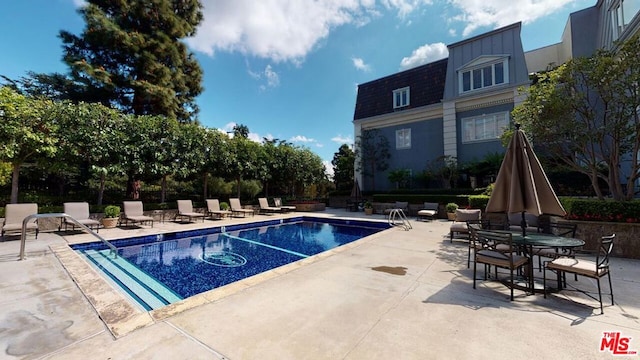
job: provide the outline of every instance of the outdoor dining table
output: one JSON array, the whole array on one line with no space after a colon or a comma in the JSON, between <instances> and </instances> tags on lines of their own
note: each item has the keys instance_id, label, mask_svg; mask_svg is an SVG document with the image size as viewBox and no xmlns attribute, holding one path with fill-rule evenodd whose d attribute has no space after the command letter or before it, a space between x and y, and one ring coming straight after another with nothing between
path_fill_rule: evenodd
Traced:
<instances>
[{"instance_id":1,"label":"outdoor dining table","mask_svg":"<svg viewBox=\"0 0 640 360\"><path fill-rule=\"evenodd\" d=\"M544 233L528 233L523 236L521 229L520 231L511 231L513 243L522 250L525 255L529 257L530 265L529 263L530 269L529 273L531 278L526 283L525 288L533 293L547 291L540 286L537 287L533 277L533 255L534 257L533 247L541 247L554 248L558 250L571 250L582 246L586 243L583 240L574 238Z\"/></svg>"}]
</instances>

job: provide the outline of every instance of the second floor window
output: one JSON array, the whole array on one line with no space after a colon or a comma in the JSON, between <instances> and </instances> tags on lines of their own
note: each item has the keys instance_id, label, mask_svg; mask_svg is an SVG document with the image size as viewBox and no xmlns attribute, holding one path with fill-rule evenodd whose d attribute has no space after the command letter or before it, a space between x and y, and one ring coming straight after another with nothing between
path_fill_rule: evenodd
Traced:
<instances>
[{"instance_id":1,"label":"second floor window","mask_svg":"<svg viewBox=\"0 0 640 360\"><path fill-rule=\"evenodd\" d=\"M405 87L405 88L398 89L393 91L393 99L394 109L404 107L409 105L410 94L409 87Z\"/></svg>"}]
</instances>

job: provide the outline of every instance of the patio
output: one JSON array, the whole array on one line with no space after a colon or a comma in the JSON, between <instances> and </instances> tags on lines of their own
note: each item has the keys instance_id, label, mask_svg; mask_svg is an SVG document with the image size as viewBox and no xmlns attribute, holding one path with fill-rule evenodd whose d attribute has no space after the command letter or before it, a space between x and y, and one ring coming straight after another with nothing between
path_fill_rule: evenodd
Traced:
<instances>
[{"instance_id":1,"label":"patio","mask_svg":"<svg viewBox=\"0 0 640 360\"><path fill-rule=\"evenodd\" d=\"M476 290L472 289L472 269L467 269L467 242L448 240L450 221L418 222L412 220L413 230L391 229L351 244L188 299L181 303L150 313L128 308L116 291L82 267L72 253L65 251L67 241L86 241L90 236L83 234L61 236L50 232L42 232L36 240L27 240L27 260L18 262L19 241L0 242L0 341L6 358L27 359L113 358L266 359L424 359L432 358L527 359L532 357L568 359L610 358L612 353L599 351L604 332L619 332L624 337L632 337L628 350L640 351L640 261L613 257L611 266L616 305L606 307L600 316L597 302L581 294L561 292L546 298L515 291L515 301L509 301L508 288L497 282L479 282ZM101 229L99 233L107 239L259 220L267 217L250 218L182 224L167 222L136 229ZM277 216L320 216L365 217L363 213L329 209L319 213L298 213ZM383 220L382 216L374 215L365 218ZM580 278L581 286L591 280Z\"/></svg>"}]
</instances>

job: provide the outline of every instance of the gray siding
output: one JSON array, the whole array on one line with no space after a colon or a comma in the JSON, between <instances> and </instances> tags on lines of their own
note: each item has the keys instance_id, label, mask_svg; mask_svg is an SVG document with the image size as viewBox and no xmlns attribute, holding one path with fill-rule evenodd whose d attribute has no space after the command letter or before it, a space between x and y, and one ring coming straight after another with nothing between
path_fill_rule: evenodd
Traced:
<instances>
[{"instance_id":1,"label":"gray siding","mask_svg":"<svg viewBox=\"0 0 640 360\"><path fill-rule=\"evenodd\" d=\"M601 25L599 19L599 12L597 8L593 7L570 14L569 20L571 28L572 57L591 56L598 47L599 32Z\"/></svg>"},{"instance_id":2,"label":"gray siding","mask_svg":"<svg viewBox=\"0 0 640 360\"><path fill-rule=\"evenodd\" d=\"M497 88L511 87L529 82L527 69L520 37L521 23L511 25L448 46L449 50L449 54L447 70L447 79L445 87L444 96L445 101L454 99L460 97L458 86L458 77L457 70L465 65L482 56L503 55L509 55L509 83L484 89L469 92L469 96L483 92L489 92Z\"/></svg>"},{"instance_id":3,"label":"gray siding","mask_svg":"<svg viewBox=\"0 0 640 360\"><path fill-rule=\"evenodd\" d=\"M443 155L443 147L444 147L442 135L443 129L443 124L442 119L431 119L428 120L395 126L380 128L380 133L389 139L390 150L391 156L389 160L389 168L385 173L378 172L375 182L376 184L376 190L386 190L395 189L395 184L390 183L388 179L388 172L397 169L411 169L414 176L426 169L428 163L438 157ZM396 149L396 130L406 129L411 128L411 149ZM366 191L371 189L371 182L370 178L365 178L363 187Z\"/></svg>"}]
</instances>

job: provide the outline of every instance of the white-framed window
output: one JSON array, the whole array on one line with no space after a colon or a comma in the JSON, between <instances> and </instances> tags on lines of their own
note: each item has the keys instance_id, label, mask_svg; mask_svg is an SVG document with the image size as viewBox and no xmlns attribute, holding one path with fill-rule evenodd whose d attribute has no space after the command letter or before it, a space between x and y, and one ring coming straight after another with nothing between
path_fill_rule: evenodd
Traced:
<instances>
[{"instance_id":1,"label":"white-framed window","mask_svg":"<svg viewBox=\"0 0 640 360\"><path fill-rule=\"evenodd\" d=\"M402 129L396 130L396 149L410 149L411 147L411 129L409 128L405 128L407 129Z\"/></svg>"},{"instance_id":2,"label":"white-framed window","mask_svg":"<svg viewBox=\"0 0 640 360\"><path fill-rule=\"evenodd\" d=\"M393 104L394 109L404 107L409 105L410 103L410 88L408 87L404 87L406 88L397 89L393 91Z\"/></svg>"},{"instance_id":3,"label":"white-framed window","mask_svg":"<svg viewBox=\"0 0 640 360\"><path fill-rule=\"evenodd\" d=\"M640 1L636 0L620 0L616 1L614 0L610 9L608 10L611 15L611 19L613 32L613 38L616 39L619 37L629 24L634 17L640 10Z\"/></svg>"},{"instance_id":4,"label":"white-framed window","mask_svg":"<svg viewBox=\"0 0 640 360\"><path fill-rule=\"evenodd\" d=\"M474 64L459 71L459 92L462 93L502 84L509 82L508 77L508 58L504 57L504 58L490 60L479 64Z\"/></svg>"},{"instance_id":5,"label":"white-framed window","mask_svg":"<svg viewBox=\"0 0 640 360\"><path fill-rule=\"evenodd\" d=\"M461 119L463 132L462 137L462 142L466 143L478 141L493 140L500 138L504 131L509 125L509 112L499 112L501 113L487 114Z\"/></svg>"}]
</instances>

